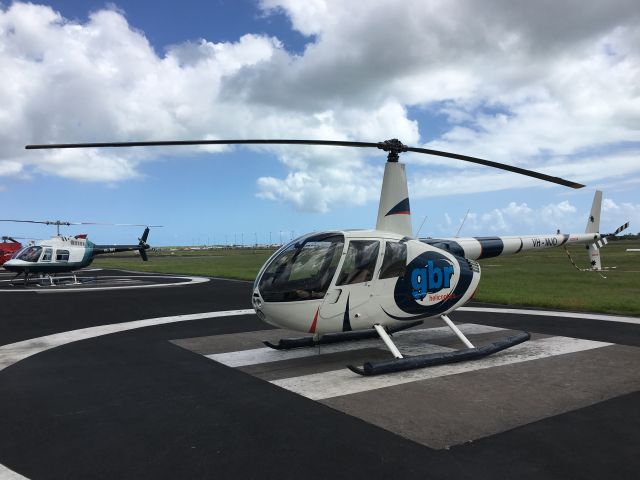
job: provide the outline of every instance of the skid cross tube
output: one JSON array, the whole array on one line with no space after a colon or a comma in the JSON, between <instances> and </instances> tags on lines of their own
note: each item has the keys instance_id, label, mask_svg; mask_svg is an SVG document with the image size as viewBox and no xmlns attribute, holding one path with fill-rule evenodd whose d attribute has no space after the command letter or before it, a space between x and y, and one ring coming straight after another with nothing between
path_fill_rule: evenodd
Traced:
<instances>
[{"instance_id":1,"label":"skid cross tube","mask_svg":"<svg viewBox=\"0 0 640 480\"><path fill-rule=\"evenodd\" d=\"M466 346L468 348L475 348L474 346L460 330L450 319L447 315L443 314L441 317L449 327L458 337Z\"/></svg>"},{"instance_id":2,"label":"skid cross tube","mask_svg":"<svg viewBox=\"0 0 640 480\"><path fill-rule=\"evenodd\" d=\"M402 359L403 357L385 330L381 325L377 324L374 327L376 331L396 359Z\"/></svg>"}]
</instances>

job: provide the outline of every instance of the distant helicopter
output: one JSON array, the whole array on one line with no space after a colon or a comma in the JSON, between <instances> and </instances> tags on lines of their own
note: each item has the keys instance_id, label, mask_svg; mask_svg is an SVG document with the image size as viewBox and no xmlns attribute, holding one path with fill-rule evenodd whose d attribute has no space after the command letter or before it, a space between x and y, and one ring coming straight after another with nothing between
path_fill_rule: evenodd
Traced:
<instances>
[{"instance_id":1,"label":"distant helicopter","mask_svg":"<svg viewBox=\"0 0 640 480\"><path fill-rule=\"evenodd\" d=\"M2 236L1 238L2 242L0 244L0 266L2 266L5 262L9 260L14 253L22 248L23 244L14 238L9 236Z\"/></svg>"},{"instance_id":2,"label":"distant helicopter","mask_svg":"<svg viewBox=\"0 0 640 480\"><path fill-rule=\"evenodd\" d=\"M24 276L23 282L25 286L28 284L29 278L39 274L42 278L47 278L52 286L55 281L55 275L59 273L70 272L86 267L91 264L96 255L108 253L130 251L138 251L143 261L148 261L146 250L150 248L146 242L149 234L149 226L146 227L137 245L97 245L87 239L85 234L72 236L66 236L60 235L60 226L81 225L100 225L99 223L89 222L45 221L21 220L2 220L4 222L34 223L49 225L54 225L58 228L56 235L47 240L41 240L14 252L9 260L4 263L3 267L7 270L16 273L15 280L22 275ZM108 224L123 226L145 226L140 224ZM76 274L72 273L74 283L78 283Z\"/></svg>"},{"instance_id":3,"label":"distant helicopter","mask_svg":"<svg viewBox=\"0 0 640 480\"><path fill-rule=\"evenodd\" d=\"M581 188L585 185L521 168L468 156L434 150L404 146L397 138L377 143L318 140L205 140L29 145L26 149L242 144L318 145L381 149L388 152L375 230L348 230L310 233L292 241L275 252L258 273L252 292L252 304L258 318L274 326L309 333L308 337L280 340L278 344L264 343L275 349L299 348L379 336L394 356L393 360L364 363L363 367L347 366L354 372L367 376L479 358L495 353L528 340L531 336L526 332L480 347L475 347L449 318L448 314L467 303L473 296L480 279L481 269L476 260L532 250L586 243L593 271L601 271L599 249L612 234L599 234L601 192L596 193L585 233L517 236L512 237L432 238L414 238L412 228L405 165L398 161L402 152L414 152L452 158L505 170L573 188ZM426 318L441 318L467 347L456 351L403 357L388 334L418 325Z\"/></svg>"}]
</instances>

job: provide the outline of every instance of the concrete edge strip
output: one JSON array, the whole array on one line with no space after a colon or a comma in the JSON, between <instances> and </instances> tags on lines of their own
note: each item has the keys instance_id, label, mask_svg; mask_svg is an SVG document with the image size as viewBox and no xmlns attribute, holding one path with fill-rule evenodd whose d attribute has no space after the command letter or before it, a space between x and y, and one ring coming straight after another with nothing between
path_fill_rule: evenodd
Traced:
<instances>
[{"instance_id":1,"label":"concrete edge strip","mask_svg":"<svg viewBox=\"0 0 640 480\"><path fill-rule=\"evenodd\" d=\"M455 310L458 311L492 313L501 313L525 315L545 316L550 317L559 317L583 319L628 323L640 325L640 318L600 314L580 313L555 311L522 309L500 308L476 307L462 307Z\"/></svg>"}]
</instances>

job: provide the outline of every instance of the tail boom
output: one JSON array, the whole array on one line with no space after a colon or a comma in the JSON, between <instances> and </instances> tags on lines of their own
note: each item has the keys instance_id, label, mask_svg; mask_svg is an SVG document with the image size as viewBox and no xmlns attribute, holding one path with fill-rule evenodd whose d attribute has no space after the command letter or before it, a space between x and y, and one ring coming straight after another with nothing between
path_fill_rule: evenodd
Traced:
<instances>
[{"instance_id":1,"label":"tail boom","mask_svg":"<svg viewBox=\"0 0 640 480\"><path fill-rule=\"evenodd\" d=\"M591 244L602 239L602 235L598 233L573 233L571 234L549 234L518 236L472 237L435 239L429 238L420 240L424 242L449 251L457 255L474 260L516 254L524 252L564 246L572 244Z\"/></svg>"},{"instance_id":2,"label":"tail boom","mask_svg":"<svg viewBox=\"0 0 640 480\"><path fill-rule=\"evenodd\" d=\"M149 234L149 227L146 227L141 238L139 238L139 243L136 245L120 245L116 244L112 245L93 245L93 255L131 251L138 251L143 261L148 261L146 250L150 248L146 241Z\"/></svg>"}]
</instances>

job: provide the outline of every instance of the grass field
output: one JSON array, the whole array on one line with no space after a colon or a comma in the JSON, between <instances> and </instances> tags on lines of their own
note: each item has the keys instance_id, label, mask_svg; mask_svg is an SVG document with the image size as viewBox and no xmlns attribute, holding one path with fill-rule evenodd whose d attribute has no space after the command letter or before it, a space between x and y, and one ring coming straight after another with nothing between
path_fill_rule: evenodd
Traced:
<instances>
[{"instance_id":1,"label":"grass field","mask_svg":"<svg viewBox=\"0 0 640 480\"><path fill-rule=\"evenodd\" d=\"M601 312L640 316L640 253L627 253L625 248L639 248L637 241L616 241L608 244L602 251L603 265L618 267L604 274L608 278L603 278L596 273L576 271L569 261L564 250L560 248L518 255L481 260L482 276L475 299L484 302L518 306L530 306L581 311ZM214 250L165 252L158 254L150 253L150 261L145 263L136 256L103 256L96 259L93 266L153 272L185 274L253 280L261 266L271 254L273 250L257 249ZM580 266L587 266L588 260L584 247L574 247L569 251Z\"/></svg>"},{"instance_id":2,"label":"grass field","mask_svg":"<svg viewBox=\"0 0 640 480\"><path fill-rule=\"evenodd\" d=\"M93 266L105 268L119 268L147 272L171 273L189 275L197 275L248 280L254 280L260 268L271 255L274 250L260 249L221 249L217 250L177 251L172 254L165 252L158 253L148 252L149 262L142 262L138 255L104 255L95 259Z\"/></svg>"},{"instance_id":3,"label":"grass field","mask_svg":"<svg viewBox=\"0 0 640 480\"><path fill-rule=\"evenodd\" d=\"M614 313L640 316L640 253L631 253L624 250L637 246L637 242L618 241L611 242L601 251L603 266L617 266L614 270L602 274L608 278L603 278L596 272L578 272L570 263L563 248L559 248L519 255L489 259L481 261L482 275L479 288L475 297L478 301L512 305L534 306L572 310ZM584 247L576 246L569 250L577 264L583 267L588 266L588 258Z\"/></svg>"}]
</instances>

